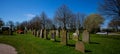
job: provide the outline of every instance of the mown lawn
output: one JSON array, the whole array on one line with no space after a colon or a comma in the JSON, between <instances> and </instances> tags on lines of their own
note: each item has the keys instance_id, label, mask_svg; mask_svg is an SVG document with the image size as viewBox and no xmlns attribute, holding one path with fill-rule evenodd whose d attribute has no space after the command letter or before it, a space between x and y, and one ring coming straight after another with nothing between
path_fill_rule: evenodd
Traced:
<instances>
[{"instance_id":1,"label":"mown lawn","mask_svg":"<svg viewBox=\"0 0 120 54\"><path fill-rule=\"evenodd\" d=\"M16 34L12 36L8 35L0 35L0 43L10 44L11 45L16 48L16 49L18 52L18 54L82 54L81 52L77 51L73 48L76 48L74 47L75 41L71 40L70 39L68 43L70 44L67 46L61 45L59 41L55 42L50 40L40 39L42 38L34 37L33 35L29 34ZM112 36L98 35L92 34L91 36L91 40L90 44L85 44L86 52L86 54L120 54L120 36ZM60 40L59 38L56 39Z\"/></svg>"}]
</instances>

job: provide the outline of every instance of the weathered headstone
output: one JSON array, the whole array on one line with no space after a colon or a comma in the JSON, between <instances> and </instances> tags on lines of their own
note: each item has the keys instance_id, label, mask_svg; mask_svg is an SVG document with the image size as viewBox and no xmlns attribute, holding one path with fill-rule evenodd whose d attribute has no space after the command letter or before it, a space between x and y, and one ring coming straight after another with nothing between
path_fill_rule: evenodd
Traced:
<instances>
[{"instance_id":1,"label":"weathered headstone","mask_svg":"<svg viewBox=\"0 0 120 54\"><path fill-rule=\"evenodd\" d=\"M34 34L36 38L37 34L37 31L35 29L35 34Z\"/></svg>"},{"instance_id":2,"label":"weathered headstone","mask_svg":"<svg viewBox=\"0 0 120 54\"><path fill-rule=\"evenodd\" d=\"M47 39L47 32L45 28L44 31L44 39Z\"/></svg>"},{"instance_id":3,"label":"weathered headstone","mask_svg":"<svg viewBox=\"0 0 120 54\"><path fill-rule=\"evenodd\" d=\"M83 53L85 53L85 47L83 42L79 41L77 43L76 41L75 48L75 49L82 52Z\"/></svg>"},{"instance_id":4,"label":"weathered headstone","mask_svg":"<svg viewBox=\"0 0 120 54\"><path fill-rule=\"evenodd\" d=\"M43 34L43 30L41 28L40 33L40 38L42 38Z\"/></svg>"},{"instance_id":5,"label":"weathered headstone","mask_svg":"<svg viewBox=\"0 0 120 54\"><path fill-rule=\"evenodd\" d=\"M60 31L56 30L56 36L59 36L59 32Z\"/></svg>"},{"instance_id":6,"label":"weathered headstone","mask_svg":"<svg viewBox=\"0 0 120 54\"><path fill-rule=\"evenodd\" d=\"M80 34L80 33L78 29L74 32L77 33L78 37Z\"/></svg>"},{"instance_id":7,"label":"weathered headstone","mask_svg":"<svg viewBox=\"0 0 120 54\"><path fill-rule=\"evenodd\" d=\"M40 31L38 29L37 33L37 37L39 37Z\"/></svg>"},{"instance_id":8,"label":"weathered headstone","mask_svg":"<svg viewBox=\"0 0 120 54\"><path fill-rule=\"evenodd\" d=\"M69 41L70 37L70 34L67 30L67 38Z\"/></svg>"},{"instance_id":9,"label":"weathered headstone","mask_svg":"<svg viewBox=\"0 0 120 54\"><path fill-rule=\"evenodd\" d=\"M35 30L34 31L33 29L32 34L35 35Z\"/></svg>"},{"instance_id":10,"label":"weathered headstone","mask_svg":"<svg viewBox=\"0 0 120 54\"><path fill-rule=\"evenodd\" d=\"M55 41L56 40L56 36L54 35L56 35L54 30L52 30L51 33L51 40Z\"/></svg>"},{"instance_id":11,"label":"weathered headstone","mask_svg":"<svg viewBox=\"0 0 120 54\"><path fill-rule=\"evenodd\" d=\"M87 30L84 30L82 34L82 41L86 43L89 43L90 42L90 38L89 33Z\"/></svg>"},{"instance_id":12,"label":"weathered headstone","mask_svg":"<svg viewBox=\"0 0 120 54\"><path fill-rule=\"evenodd\" d=\"M61 44L66 45L67 45L67 31L63 29L62 31L61 38Z\"/></svg>"},{"instance_id":13,"label":"weathered headstone","mask_svg":"<svg viewBox=\"0 0 120 54\"><path fill-rule=\"evenodd\" d=\"M73 40L78 41L79 39L78 34L77 33L73 33Z\"/></svg>"}]
</instances>

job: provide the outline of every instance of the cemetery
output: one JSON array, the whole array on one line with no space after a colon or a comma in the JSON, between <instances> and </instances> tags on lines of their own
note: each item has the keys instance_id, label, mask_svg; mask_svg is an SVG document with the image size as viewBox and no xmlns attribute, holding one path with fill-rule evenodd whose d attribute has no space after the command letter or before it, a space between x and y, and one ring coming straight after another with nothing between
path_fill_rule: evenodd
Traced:
<instances>
[{"instance_id":1,"label":"cemetery","mask_svg":"<svg viewBox=\"0 0 120 54\"><path fill-rule=\"evenodd\" d=\"M83 53L90 54L105 54L103 53L108 54L119 54L120 52L119 50L120 46L117 45L120 45L120 36L108 36L108 37L105 35L94 34L90 34L91 37L88 37L89 35L85 29L85 32L84 30L82 34L81 32L79 37L72 38L75 37L72 35L71 34L69 39L66 38L68 37L67 34L66 30L63 30L59 31L63 34L60 35L61 37L55 35L54 31L52 30L47 33L48 34L47 36L46 33L43 33L45 31L41 32L40 34L40 32L33 33L35 34L33 35L31 31L27 31L29 32L27 34L23 34L13 33L16 35L9 36L5 35L1 35L0 38L0 43L10 44L10 45L14 46L19 54L35 54L33 53L38 54L62 54L60 53L67 54L65 53L74 54L85 54ZM42 34L43 36L44 37L40 37L41 33L42 33ZM51 33L50 36L48 33L50 32ZM75 40L77 39L76 38L78 38L80 40ZM72 32L72 34L73 34L76 32Z\"/></svg>"},{"instance_id":2,"label":"cemetery","mask_svg":"<svg viewBox=\"0 0 120 54\"><path fill-rule=\"evenodd\" d=\"M96 0L98 1L92 0L46 0L4 0L6 1L0 0L0 4L1 8L0 13L0 54L120 54L120 0ZM99 7L97 12L97 7ZM99 2L100 4L100 5L98 4Z\"/></svg>"}]
</instances>

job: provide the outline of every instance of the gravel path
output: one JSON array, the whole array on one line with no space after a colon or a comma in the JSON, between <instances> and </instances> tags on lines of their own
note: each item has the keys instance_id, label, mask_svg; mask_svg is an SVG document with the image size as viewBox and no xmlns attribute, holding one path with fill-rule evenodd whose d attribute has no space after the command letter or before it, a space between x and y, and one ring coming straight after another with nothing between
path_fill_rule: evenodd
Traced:
<instances>
[{"instance_id":1,"label":"gravel path","mask_svg":"<svg viewBox=\"0 0 120 54\"><path fill-rule=\"evenodd\" d=\"M17 53L14 47L13 47L9 45L0 43L0 54L17 54Z\"/></svg>"}]
</instances>

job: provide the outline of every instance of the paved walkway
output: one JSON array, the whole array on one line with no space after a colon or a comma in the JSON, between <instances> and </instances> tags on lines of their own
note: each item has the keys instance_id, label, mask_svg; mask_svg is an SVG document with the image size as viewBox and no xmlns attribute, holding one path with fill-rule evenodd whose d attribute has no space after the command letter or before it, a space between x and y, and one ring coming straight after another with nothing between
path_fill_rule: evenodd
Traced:
<instances>
[{"instance_id":1,"label":"paved walkway","mask_svg":"<svg viewBox=\"0 0 120 54\"><path fill-rule=\"evenodd\" d=\"M120 35L120 34L114 33L108 33L108 35Z\"/></svg>"},{"instance_id":2,"label":"paved walkway","mask_svg":"<svg viewBox=\"0 0 120 54\"><path fill-rule=\"evenodd\" d=\"M17 53L14 47L13 47L9 45L0 43L0 54L17 54Z\"/></svg>"}]
</instances>

